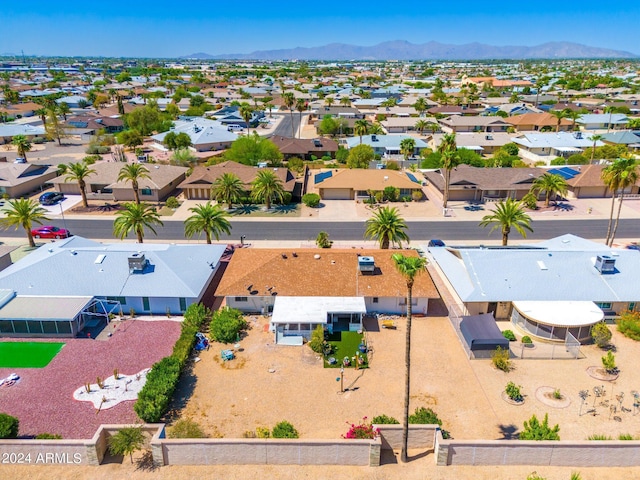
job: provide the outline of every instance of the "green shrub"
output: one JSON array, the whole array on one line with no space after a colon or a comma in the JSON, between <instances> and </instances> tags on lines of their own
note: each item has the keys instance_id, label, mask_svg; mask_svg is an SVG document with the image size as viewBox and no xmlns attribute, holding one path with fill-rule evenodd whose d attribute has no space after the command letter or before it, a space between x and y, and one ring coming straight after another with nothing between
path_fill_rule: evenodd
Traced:
<instances>
[{"instance_id":1,"label":"green shrub","mask_svg":"<svg viewBox=\"0 0 640 480\"><path fill-rule=\"evenodd\" d=\"M0 439L17 438L19 430L19 421L17 418L4 413L0 413Z\"/></svg>"},{"instance_id":2,"label":"green shrub","mask_svg":"<svg viewBox=\"0 0 640 480\"><path fill-rule=\"evenodd\" d=\"M256 430L256 434L257 438L270 438L271 434L269 428L265 427L257 427Z\"/></svg>"},{"instance_id":3,"label":"green shrub","mask_svg":"<svg viewBox=\"0 0 640 480\"><path fill-rule=\"evenodd\" d=\"M522 343L525 344L531 344L533 343L531 338L528 336L523 336L521 340Z\"/></svg>"},{"instance_id":4,"label":"green shrub","mask_svg":"<svg viewBox=\"0 0 640 480\"><path fill-rule=\"evenodd\" d=\"M592 338L594 342L598 347L602 348L606 347L609 343L612 337L612 333L608 327L605 322L602 321L595 324L591 327L590 333Z\"/></svg>"},{"instance_id":5,"label":"green shrub","mask_svg":"<svg viewBox=\"0 0 640 480\"><path fill-rule=\"evenodd\" d=\"M32 143L37 144L44 144L46 141L47 140L43 137L35 137L32 142Z\"/></svg>"},{"instance_id":6,"label":"green shrub","mask_svg":"<svg viewBox=\"0 0 640 480\"><path fill-rule=\"evenodd\" d=\"M46 433L43 433L36 435L35 439L40 440L45 440L47 439L56 440L64 438L61 435L57 434Z\"/></svg>"},{"instance_id":7,"label":"green shrub","mask_svg":"<svg viewBox=\"0 0 640 480\"><path fill-rule=\"evenodd\" d=\"M519 402L523 401L523 397L521 391L521 386L516 385L515 383L511 381L507 383L505 390L506 393L509 398L514 401Z\"/></svg>"},{"instance_id":8,"label":"green shrub","mask_svg":"<svg viewBox=\"0 0 640 480\"><path fill-rule=\"evenodd\" d=\"M287 162L287 167L291 170L297 172L302 172L304 168L304 161L301 159L297 157L292 157L294 158L290 158Z\"/></svg>"},{"instance_id":9,"label":"green shrub","mask_svg":"<svg viewBox=\"0 0 640 480\"><path fill-rule=\"evenodd\" d=\"M560 390L561 389L555 389L553 393L553 398L559 400L563 398L563 396Z\"/></svg>"},{"instance_id":10,"label":"green shrub","mask_svg":"<svg viewBox=\"0 0 640 480\"><path fill-rule=\"evenodd\" d=\"M314 193L306 193L302 198L303 203L307 206L313 208L317 207L320 203L321 198L318 194Z\"/></svg>"},{"instance_id":11,"label":"green shrub","mask_svg":"<svg viewBox=\"0 0 640 480\"><path fill-rule=\"evenodd\" d=\"M534 440L538 441L545 440L560 440L559 433L559 425L556 424L553 428L549 427L548 422L548 414L546 414L542 423L540 423L535 414L529 420L524 422L524 430L520 433L519 438L521 440Z\"/></svg>"},{"instance_id":12,"label":"green shrub","mask_svg":"<svg viewBox=\"0 0 640 480\"><path fill-rule=\"evenodd\" d=\"M106 146L94 145L89 145L85 151L85 153L89 154L90 155L101 154L105 154L110 152L111 151L110 147Z\"/></svg>"},{"instance_id":13,"label":"green shrub","mask_svg":"<svg viewBox=\"0 0 640 480\"><path fill-rule=\"evenodd\" d=\"M515 341L516 339L515 334L510 330L506 330L502 332L503 336L510 341Z\"/></svg>"},{"instance_id":14,"label":"green shrub","mask_svg":"<svg viewBox=\"0 0 640 480\"><path fill-rule=\"evenodd\" d=\"M640 342L640 312L630 311L625 311L621 313L620 317L617 322L618 331L627 337Z\"/></svg>"},{"instance_id":15,"label":"green shrub","mask_svg":"<svg viewBox=\"0 0 640 480\"><path fill-rule=\"evenodd\" d=\"M414 190L411 195L412 200L414 201L418 201L422 200L423 196L423 194L421 190Z\"/></svg>"},{"instance_id":16,"label":"green shrub","mask_svg":"<svg viewBox=\"0 0 640 480\"><path fill-rule=\"evenodd\" d=\"M324 329L322 325L318 325L311 334L311 338L309 342L309 347L316 353L323 353L324 347Z\"/></svg>"},{"instance_id":17,"label":"green shrub","mask_svg":"<svg viewBox=\"0 0 640 480\"><path fill-rule=\"evenodd\" d=\"M299 434L292 424L286 421L282 421L275 425L272 431L272 438L299 438Z\"/></svg>"},{"instance_id":18,"label":"green shrub","mask_svg":"<svg viewBox=\"0 0 640 480\"><path fill-rule=\"evenodd\" d=\"M187 418L178 420L169 430L168 434L169 438L206 438L206 435L198 423L190 419Z\"/></svg>"},{"instance_id":19,"label":"green shrub","mask_svg":"<svg viewBox=\"0 0 640 480\"><path fill-rule=\"evenodd\" d=\"M320 248L331 248L332 243L327 232L321 231L318 235L316 239L316 245Z\"/></svg>"},{"instance_id":20,"label":"green shrub","mask_svg":"<svg viewBox=\"0 0 640 480\"><path fill-rule=\"evenodd\" d=\"M508 349L503 349L498 346L492 355L492 362L495 367L500 370L507 372L511 371L512 367L510 357L510 353Z\"/></svg>"},{"instance_id":21,"label":"green shrub","mask_svg":"<svg viewBox=\"0 0 640 480\"><path fill-rule=\"evenodd\" d=\"M169 208L174 209L179 207L180 205L180 203L175 196L171 196L166 199L166 206Z\"/></svg>"},{"instance_id":22,"label":"green shrub","mask_svg":"<svg viewBox=\"0 0 640 480\"><path fill-rule=\"evenodd\" d=\"M601 359L603 366L608 373L616 373L617 369L615 360L615 356L611 350L601 358Z\"/></svg>"},{"instance_id":23,"label":"green shrub","mask_svg":"<svg viewBox=\"0 0 640 480\"><path fill-rule=\"evenodd\" d=\"M432 409L423 407L418 407L413 414L409 415L409 424L436 424L441 426L442 422L437 415Z\"/></svg>"},{"instance_id":24,"label":"green shrub","mask_svg":"<svg viewBox=\"0 0 640 480\"><path fill-rule=\"evenodd\" d=\"M397 162L393 161L388 161L386 165L386 167L388 170L395 171L399 171L400 169L400 168Z\"/></svg>"},{"instance_id":25,"label":"green shrub","mask_svg":"<svg viewBox=\"0 0 640 480\"><path fill-rule=\"evenodd\" d=\"M399 424L400 422L396 419L392 417L385 415L380 415L373 418L372 421L373 424Z\"/></svg>"},{"instance_id":26,"label":"green shrub","mask_svg":"<svg viewBox=\"0 0 640 480\"><path fill-rule=\"evenodd\" d=\"M132 453L143 448L145 440L141 425L138 427L127 427L120 430L114 435L109 438L109 450L112 455L125 455L129 454L131 458L131 463L133 463Z\"/></svg>"},{"instance_id":27,"label":"green shrub","mask_svg":"<svg viewBox=\"0 0 640 480\"><path fill-rule=\"evenodd\" d=\"M277 202L283 205L287 205L290 204L292 200L292 196L291 192L284 191L282 196L282 200L280 200Z\"/></svg>"},{"instance_id":28,"label":"green shrub","mask_svg":"<svg viewBox=\"0 0 640 480\"><path fill-rule=\"evenodd\" d=\"M386 186L383 191L383 198L391 202L396 202L398 199L400 191L397 187L390 186Z\"/></svg>"},{"instance_id":29,"label":"green shrub","mask_svg":"<svg viewBox=\"0 0 640 480\"><path fill-rule=\"evenodd\" d=\"M225 307L213 313L210 328L210 334L213 340L222 343L232 343L237 341L241 332L247 328L247 324L243 317L242 313L239 310Z\"/></svg>"},{"instance_id":30,"label":"green shrub","mask_svg":"<svg viewBox=\"0 0 640 480\"><path fill-rule=\"evenodd\" d=\"M587 440L598 441L605 441L612 440L612 437L607 435L599 434L593 434L595 435L590 435L587 439Z\"/></svg>"},{"instance_id":31,"label":"green shrub","mask_svg":"<svg viewBox=\"0 0 640 480\"><path fill-rule=\"evenodd\" d=\"M630 434L621 434L618 436L618 440L625 441L630 441L634 440L634 437Z\"/></svg>"},{"instance_id":32,"label":"green shrub","mask_svg":"<svg viewBox=\"0 0 640 480\"><path fill-rule=\"evenodd\" d=\"M546 478L541 476L535 472L535 471L528 475L526 480L546 480Z\"/></svg>"}]
</instances>

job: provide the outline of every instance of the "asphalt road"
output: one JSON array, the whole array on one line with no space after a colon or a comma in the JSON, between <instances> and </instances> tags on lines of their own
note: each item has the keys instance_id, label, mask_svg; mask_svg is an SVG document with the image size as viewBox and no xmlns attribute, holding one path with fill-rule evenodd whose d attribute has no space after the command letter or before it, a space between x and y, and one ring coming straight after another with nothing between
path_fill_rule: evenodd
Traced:
<instances>
[{"instance_id":1,"label":"asphalt road","mask_svg":"<svg viewBox=\"0 0 640 480\"><path fill-rule=\"evenodd\" d=\"M281 112L282 118L270 136L281 136L291 138L292 134L292 118L291 114L287 111ZM293 116L293 120L294 130L297 134L300 123L300 114L294 111Z\"/></svg>"},{"instance_id":2,"label":"asphalt road","mask_svg":"<svg viewBox=\"0 0 640 480\"><path fill-rule=\"evenodd\" d=\"M286 240L301 241L314 240L320 231L327 231L332 240L341 241L362 241L365 227L364 222L276 221L232 221L232 235L224 236L220 240L238 242L241 235L246 235L246 242L266 240ZM499 230L490 233L490 228L481 228L476 221L434 221L406 222L409 228L408 234L413 244L433 238L462 241L499 241L501 237ZM597 240L605 238L608 219L597 219L589 220L577 219L568 221L548 220L536 220L533 224L534 232L528 234L527 238L533 240L543 240L570 233L589 239ZM66 219L66 225L73 234L96 239L113 239L113 219ZM147 230L146 237L162 240L184 240L184 224L180 221L165 221L163 227L157 227L157 237ZM640 222L636 219L621 219L616 238L640 240ZM7 237L24 237L24 231L5 230L1 235ZM51 223L64 228L62 220L56 220ZM516 239L522 238L513 230L510 238Z\"/></svg>"}]
</instances>

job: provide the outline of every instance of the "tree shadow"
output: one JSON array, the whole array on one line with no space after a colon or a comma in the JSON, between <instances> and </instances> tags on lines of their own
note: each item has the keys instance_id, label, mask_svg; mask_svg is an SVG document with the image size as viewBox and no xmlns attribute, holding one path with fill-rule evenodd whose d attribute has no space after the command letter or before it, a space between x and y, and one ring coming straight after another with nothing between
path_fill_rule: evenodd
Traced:
<instances>
[{"instance_id":1,"label":"tree shadow","mask_svg":"<svg viewBox=\"0 0 640 480\"><path fill-rule=\"evenodd\" d=\"M141 470L141 471L150 472L156 471L159 467L154 464L153 460L152 451L145 451L140 457L135 460L136 471Z\"/></svg>"},{"instance_id":2,"label":"tree shadow","mask_svg":"<svg viewBox=\"0 0 640 480\"><path fill-rule=\"evenodd\" d=\"M272 209L273 213L278 214L287 214L295 212L297 209L297 204L288 204L284 205L276 205L272 207Z\"/></svg>"},{"instance_id":3,"label":"tree shadow","mask_svg":"<svg viewBox=\"0 0 640 480\"><path fill-rule=\"evenodd\" d=\"M503 436L498 440L513 440L518 439L518 433L517 435L518 427L512 424L506 425L501 424L499 426L500 434Z\"/></svg>"},{"instance_id":4,"label":"tree shadow","mask_svg":"<svg viewBox=\"0 0 640 480\"><path fill-rule=\"evenodd\" d=\"M194 393L197 381L197 377L194 373L193 363L189 362L185 367L179 381L170 403L168 411L164 418L167 423L170 423L176 420L180 417L180 412L184 409Z\"/></svg>"},{"instance_id":5,"label":"tree shadow","mask_svg":"<svg viewBox=\"0 0 640 480\"><path fill-rule=\"evenodd\" d=\"M576 208L572 205L568 203L564 202L558 202L554 204L553 210L566 211L571 211L575 209Z\"/></svg>"},{"instance_id":6,"label":"tree shadow","mask_svg":"<svg viewBox=\"0 0 640 480\"><path fill-rule=\"evenodd\" d=\"M243 206L236 207L234 211L230 213L236 216L245 215L249 215L257 211L259 207L256 205L241 205Z\"/></svg>"}]
</instances>

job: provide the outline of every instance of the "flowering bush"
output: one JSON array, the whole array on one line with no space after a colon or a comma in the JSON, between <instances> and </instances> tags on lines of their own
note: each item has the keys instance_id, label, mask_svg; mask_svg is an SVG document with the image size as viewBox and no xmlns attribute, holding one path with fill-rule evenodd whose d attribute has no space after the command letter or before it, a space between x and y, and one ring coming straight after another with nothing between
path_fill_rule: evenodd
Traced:
<instances>
[{"instance_id":1,"label":"flowering bush","mask_svg":"<svg viewBox=\"0 0 640 480\"><path fill-rule=\"evenodd\" d=\"M379 429L374 429L372 423L367 421L367 417L365 416L360 424L352 424L346 423L351 426L348 432L342 437L348 439L373 439L377 437L380 433Z\"/></svg>"}]
</instances>

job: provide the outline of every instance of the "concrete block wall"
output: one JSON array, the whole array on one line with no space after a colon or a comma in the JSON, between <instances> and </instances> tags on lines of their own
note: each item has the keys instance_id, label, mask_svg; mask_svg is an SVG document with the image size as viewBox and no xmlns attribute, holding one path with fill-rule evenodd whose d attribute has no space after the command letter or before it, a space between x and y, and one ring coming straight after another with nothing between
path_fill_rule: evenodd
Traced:
<instances>
[{"instance_id":1,"label":"concrete block wall","mask_svg":"<svg viewBox=\"0 0 640 480\"><path fill-rule=\"evenodd\" d=\"M437 429L439 432L439 425L410 425L408 437L408 449L433 449L435 444L435 436ZM382 425L373 425L380 430L382 444L381 448L387 450L394 450L401 449L402 445L402 425L396 424L386 424Z\"/></svg>"}]
</instances>

